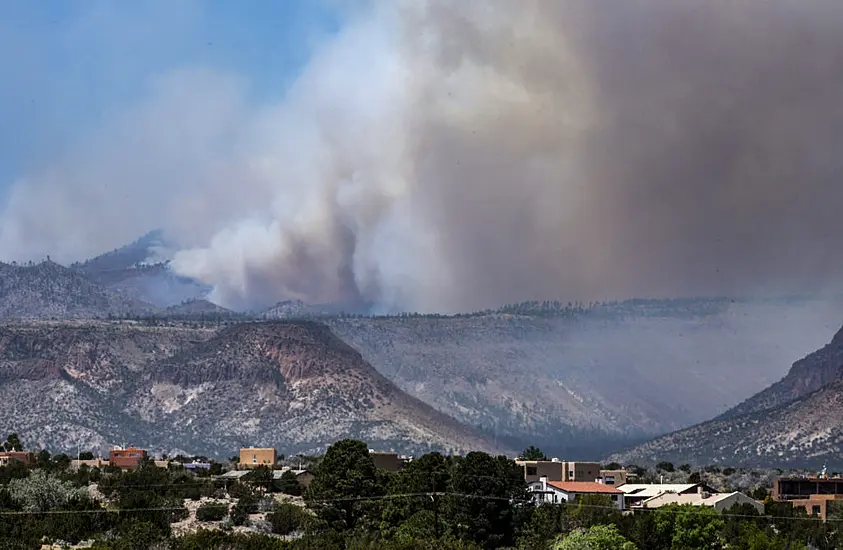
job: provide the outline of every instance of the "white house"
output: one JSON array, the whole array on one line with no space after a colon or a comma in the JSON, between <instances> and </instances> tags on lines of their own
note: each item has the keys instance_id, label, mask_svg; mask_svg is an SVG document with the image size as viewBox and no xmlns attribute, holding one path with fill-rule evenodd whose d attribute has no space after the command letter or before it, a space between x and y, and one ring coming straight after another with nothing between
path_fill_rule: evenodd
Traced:
<instances>
[{"instance_id":1,"label":"white house","mask_svg":"<svg viewBox=\"0 0 843 550\"><path fill-rule=\"evenodd\" d=\"M531 494L534 501L538 505L545 503L559 504L570 503L576 503L577 499L585 495L596 495L609 497L619 510L624 510L623 492L612 486L596 482L574 481L570 482L558 481L547 481L547 477L543 476L537 481L528 484L528 490Z\"/></svg>"}]
</instances>

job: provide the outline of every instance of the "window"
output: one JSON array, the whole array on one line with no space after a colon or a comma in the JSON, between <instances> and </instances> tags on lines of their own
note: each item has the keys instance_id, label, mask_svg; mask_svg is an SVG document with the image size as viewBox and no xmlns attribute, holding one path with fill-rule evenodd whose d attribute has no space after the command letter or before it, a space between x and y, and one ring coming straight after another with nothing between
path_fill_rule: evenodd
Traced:
<instances>
[{"instance_id":1,"label":"window","mask_svg":"<svg viewBox=\"0 0 843 550\"><path fill-rule=\"evenodd\" d=\"M537 467L535 466L527 466L526 468L526 472L528 476L533 476L537 475Z\"/></svg>"},{"instance_id":2,"label":"window","mask_svg":"<svg viewBox=\"0 0 843 550\"><path fill-rule=\"evenodd\" d=\"M821 506L819 505L813 505L812 508L812 514L816 516L819 516L821 513Z\"/></svg>"},{"instance_id":3,"label":"window","mask_svg":"<svg viewBox=\"0 0 843 550\"><path fill-rule=\"evenodd\" d=\"M257 455L255 454L253 454L253 463L257 463Z\"/></svg>"},{"instance_id":4,"label":"window","mask_svg":"<svg viewBox=\"0 0 843 550\"><path fill-rule=\"evenodd\" d=\"M617 502L618 498L618 496L616 495L612 495L612 497L611 497L613 502Z\"/></svg>"}]
</instances>

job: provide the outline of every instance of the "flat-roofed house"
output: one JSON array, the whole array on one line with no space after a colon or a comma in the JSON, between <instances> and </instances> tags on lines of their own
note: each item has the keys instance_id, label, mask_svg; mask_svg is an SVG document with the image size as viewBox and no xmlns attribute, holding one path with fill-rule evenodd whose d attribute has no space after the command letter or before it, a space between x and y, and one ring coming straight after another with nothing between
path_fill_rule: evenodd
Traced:
<instances>
[{"instance_id":1,"label":"flat-roofed house","mask_svg":"<svg viewBox=\"0 0 843 550\"><path fill-rule=\"evenodd\" d=\"M805 508L808 514L816 516L826 521L830 507L843 507L843 478L822 475L813 477L784 477L774 480L771 497L774 501L783 502L790 502L792 506Z\"/></svg>"},{"instance_id":2,"label":"flat-roofed house","mask_svg":"<svg viewBox=\"0 0 843 550\"><path fill-rule=\"evenodd\" d=\"M141 461L148 456L146 449L137 448L130 444L129 447L124 448L120 446L116 446L112 447L109 453L109 465L125 469L135 469Z\"/></svg>"},{"instance_id":3,"label":"flat-roofed house","mask_svg":"<svg viewBox=\"0 0 843 550\"><path fill-rule=\"evenodd\" d=\"M727 510L736 505L747 504L753 506L760 516L764 514L764 507L762 503L747 496L740 492L722 493L711 493L704 491L700 487L698 492L682 494L672 493L663 493L642 502L642 508L658 508L672 504L702 506L710 507L720 512Z\"/></svg>"},{"instance_id":4,"label":"flat-roofed house","mask_svg":"<svg viewBox=\"0 0 843 550\"><path fill-rule=\"evenodd\" d=\"M239 467L246 469L256 468L260 466L265 466L271 469L277 464L277 450L274 448L267 448L247 447L240 449Z\"/></svg>"},{"instance_id":5,"label":"flat-roofed house","mask_svg":"<svg viewBox=\"0 0 843 550\"><path fill-rule=\"evenodd\" d=\"M698 483L696 484L691 483L687 484L624 484L616 487L624 493L625 508L630 508L635 506L639 506L646 500L664 493L687 494L696 493L700 487L707 492L714 493L713 489L703 484Z\"/></svg>"}]
</instances>

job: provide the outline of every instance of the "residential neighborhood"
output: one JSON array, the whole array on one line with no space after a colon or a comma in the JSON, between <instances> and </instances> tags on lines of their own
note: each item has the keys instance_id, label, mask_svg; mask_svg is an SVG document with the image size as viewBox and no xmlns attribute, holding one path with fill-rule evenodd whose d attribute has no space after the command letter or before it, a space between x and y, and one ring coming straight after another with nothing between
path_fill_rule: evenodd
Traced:
<instances>
[{"instance_id":1,"label":"residential neighborhood","mask_svg":"<svg viewBox=\"0 0 843 550\"><path fill-rule=\"evenodd\" d=\"M432 453L416 458L393 451L368 448L364 443L346 439L332 445L324 456L286 456L269 446L245 446L235 450L229 459L220 461L201 456L166 456L132 444L111 446L106 457L78 452L76 458L6 445L0 453L0 504L28 498L18 489L27 477L39 483L51 476L64 490L85 491L98 503L86 505L107 515L112 511L174 509L174 514L148 517L169 537L205 537L208 530L235 538L241 534L276 536L288 541L323 535L329 524L317 523L324 517L348 525L358 513L376 513L372 521L408 521L412 511L440 513L504 514L508 519L496 528L513 540L522 539L522 548L533 548L530 537L549 537L515 524L518 514L539 517L605 517L612 526L647 521L654 513L703 514L710 519L755 516L773 521L784 512L819 526L843 518L837 504L843 500L843 478L825 473L777 476L766 486L735 488L721 476L735 474L734 470L712 467L694 473L686 464L677 469L665 462L652 469L541 457L494 457L478 451L459 456ZM63 530L57 540L74 540L78 548L92 547ZM348 499L361 505L325 504ZM681 477L707 479L676 483ZM148 486L149 494L141 496L138 487ZM441 527L434 521L433 538ZM487 509L485 498L495 505Z\"/></svg>"}]
</instances>

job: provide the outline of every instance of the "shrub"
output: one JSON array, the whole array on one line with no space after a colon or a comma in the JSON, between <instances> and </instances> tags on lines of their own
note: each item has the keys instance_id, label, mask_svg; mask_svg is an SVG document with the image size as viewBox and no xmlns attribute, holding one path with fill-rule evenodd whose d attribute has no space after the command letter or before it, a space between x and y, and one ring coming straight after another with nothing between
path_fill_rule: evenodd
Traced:
<instances>
[{"instance_id":1,"label":"shrub","mask_svg":"<svg viewBox=\"0 0 843 550\"><path fill-rule=\"evenodd\" d=\"M223 503L213 502L201 504L196 511L196 518L200 521L221 521L228 513L228 505Z\"/></svg>"},{"instance_id":2,"label":"shrub","mask_svg":"<svg viewBox=\"0 0 843 550\"><path fill-rule=\"evenodd\" d=\"M302 528L307 517L306 512L299 506L287 503L277 504L274 511L267 515L267 520L272 524L272 532L281 535L287 535Z\"/></svg>"}]
</instances>

